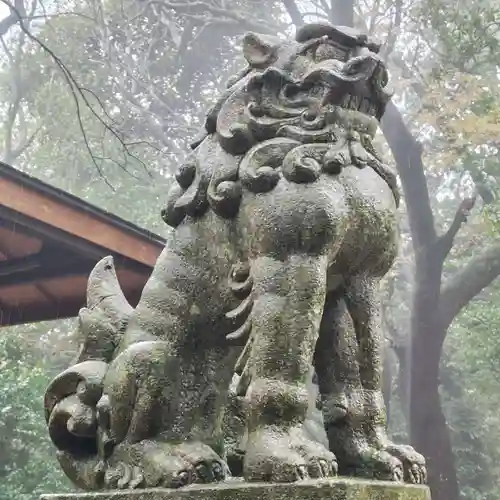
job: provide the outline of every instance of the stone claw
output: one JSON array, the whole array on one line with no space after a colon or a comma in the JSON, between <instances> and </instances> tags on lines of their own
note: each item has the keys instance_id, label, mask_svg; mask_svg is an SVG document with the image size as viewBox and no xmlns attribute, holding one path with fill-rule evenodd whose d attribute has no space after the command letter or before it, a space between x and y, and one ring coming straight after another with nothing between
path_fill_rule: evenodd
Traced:
<instances>
[{"instance_id":1,"label":"stone claw","mask_svg":"<svg viewBox=\"0 0 500 500\"><path fill-rule=\"evenodd\" d=\"M414 450L410 445L398 445L391 443L386 448L387 452L397 458L402 463L404 474L403 472L404 482L412 484L426 484L427 478L427 472L425 458Z\"/></svg>"},{"instance_id":2,"label":"stone claw","mask_svg":"<svg viewBox=\"0 0 500 500\"><path fill-rule=\"evenodd\" d=\"M108 469L105 474L104 483L108 489L133 489L139 487L142 483L144 479L139 468L127 464L123 462L119 462L115 466Z\"/></svg>"},{"instance_id":3,"label":"stone claw","mask_svg":"<svg viewBox=\"0 0 500 500\"><path fill-rule=\"evenodd\" d=\"M337 472L337 464L335 460L329 460L322 458L317 459L313 459L308 462L308 473L311 478L316 478L320 479L332 477L336 476Z\"/></svg>"},{"instance_id":4,"label":"stone claw","mask_svg":"<svg viewBox=\"0 0 500 500\"><path fill-rule=\"evenodd\" d=\"M335 476L337 475L337 470L338 468L337 463L335 460L331 461L330 462L324 459L321 459L318 461L321 472L321 476L319 477L325 478Z\"/></svg>"},{"instance_id":5,"label":"stone claw","mask_svg":"<svg viewBox=\"0 0 500 500\"><path fill-rule=\"evenodd\" d=\"M226 475L224 469L220 463L216 462L202 462L195 466L195 472L197 480L194 482L208 483L221 481L225 479Z\"/></svg>"},{"instance_id":6,"label":"stone claw","mask_svg":"<svg viewBox=\"0 0 500 500\"><path fill-rule=\"evenodd\" d=\"M163 486L173 488L179 488L190 484L194 482L194 475L189 473L187 470L182 470Z\"/></svg>"},{"instance_id":7,"label":"stone claw","mask_svg":"<svg viewBox=\"0 0 500 500\"><path fill-rule=\"evenodd\" d=\"M144 481L144 477L142 473L138 467L134 466L133 468L133 472L132 477L129 483L129 488L131 489L135 489L143 486Z\"/></svg>"},{"instance_id":8,"label":"stone claw","mask_svg":"<svg viewBox=\"0 0 500 500\"><path fill-rule=\"evenodd\" d=\"M412 484L426 484L426 467L415 464L413 464L409 469L405 477L405 481Z\"/></svg>"},{"instance_id":9,"label":"stone claw","mask_svg":"<svg viewBox=\"0 0 500 500\"><path fill-rule=\"evenodd\" d=\"M190 443L184 443L174 448L174 453L186 462L191 465L193 472L193 480L190 482L203 483L209 483L222 481L230 475L229 468L225 462L208 446L200 442L192 442Z\"/></svg>"},{"instance_id":10,"label":"stone claw","mask_svg":"<svg viewBox=\"0 0 500 500\"><path fill-rule=\"evenodd\" d=\"M118 489L128 489L128 486L132 478L132 467L129 466L125 464L120 464L121 466L122 471L123 475L119 478L116 485Z\"/></svg>"},{"instance_id":11,"label":"stone claw","mask_svg":"<svg viewBox=\"0 0 500 500\"><path fill-rule=\"evenodd\" d=\"M328 478L336 475L337 467L335 456L321 444L312 440L304 433L302 428L281 429L271 428L263 428L256 432L254 436L249 436L248 445L244 461L244 477L250 481L262 481L291 482L313 478Z\"/></svg>"},{"instance_id":12,"label":"stone claw","mask_svg":"<svg viewBox=\"0 0 500 500\"><path fill-rule=\"evenodd\" d=\"M404 476L403 466L400 460L385 451L380 451L370 447L358 451L357 456L353 456L348 459L348 462L343 464L342 473L348 475L352 475L368 479L374 479L395 482L403 482Z\"/></svg>"},{"instance_id":13,"label":"stone claw","mask_svg":"<svg viewBox=\"0 0 500 500\"><path fill-rule=\"evenodd\" d=\"M299 465L297 468L297 475L299 480L304 480L309 478L308 470L306 466L304 465Z\"/></svg>"},{"instance_id":14,"label":"stone claw","mask_svg":"<svg viewBox=\"0 0 500 500\"><path fill-rule=\"evenodd\" d=\"M215 462L212 466L212 475L215 479L216 481L220 481L224 480L227 474L227 473L221 465L222 464Z\"/></svg>"},{"instance_id":15,"label":"stone claw","mask_svg":"<svg viewBox=\"0 0 500 500\"><path fill-rule=\"evenodd\" d=\"M397 482L404 482L404 472L402 463L396 458L384 452L377 452L378 459L374 469L374 478L377 479L390 481Z\"/></svg>"},{"instance_id":16,"label":"stone claw","mask_svg":"<svg viewBox=\"0 0 500 500\"><path fill-rule=\"evenodd\" d=\"M171 488L179 488L196 482L209 483L224 480L229 473L227 465L210 447L200 443L183 443L179 445L172 445L167 443L145 440L133 445L121 445L115 451L110 460L112 464L105 473L105 484L107 489L119 489L143 487L150 488L158 487Z\"/></svg>"},{"instance_id":17,"label":"stone claw","mask_svg":"<svg viewBox=\"0 0 500 500\"><path fill-rule=\"evenodd\" d=\"M366 471L370 478L387 481L398 482L403 482L404 478L404 472L402 463L395 457L384 451L377 451L371 455L367 461L367 466ZM361 475L365 475L362 472Z\"/></svg>"}]
</instances>

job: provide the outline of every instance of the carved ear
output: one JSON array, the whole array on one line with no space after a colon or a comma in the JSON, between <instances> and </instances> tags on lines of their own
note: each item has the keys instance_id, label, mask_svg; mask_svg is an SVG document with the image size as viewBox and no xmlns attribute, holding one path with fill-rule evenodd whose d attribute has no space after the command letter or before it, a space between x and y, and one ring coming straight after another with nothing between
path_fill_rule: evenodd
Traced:
<instances>
[{"instance_id":1,"label":"carved ear","mask_svg":"<svg viewBox=\"0 0 500 500\"><path fill-rule=\"evenodd\" d=\"M275 54L274 48L275 44L270 39L264 35L260 35L250 32L243 37L243 53L248 63L252 67L260 68L267 66L271 61Z\"/></svg>"}]
</instances>

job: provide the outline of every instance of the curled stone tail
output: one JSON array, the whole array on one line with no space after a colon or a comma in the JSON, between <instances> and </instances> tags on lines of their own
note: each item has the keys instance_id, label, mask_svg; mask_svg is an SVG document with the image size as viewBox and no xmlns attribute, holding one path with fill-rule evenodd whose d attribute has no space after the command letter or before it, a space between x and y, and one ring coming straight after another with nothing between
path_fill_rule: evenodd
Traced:
<instances>
[{"instance_id":1,"label":"curled stone tail","mask_svg":"<svg viewBox=\"0 0 500 500\"><path fill-rule=\"evenodd\" d=\"M51 439L58 450L58 459L65 472L77 485L87 489L97 489L101 487L104 476L106 453L109 443L109 436L100 427L102 408L106 397L103 393L104 380L132 310L120 288L113 263L112 257L106 257L97 263L88 280L87 293L87 306L79 311L79 335L81 339L81 346L74 364L53 379L45 394L45 416Z\"/></svg>"}]
</instances>

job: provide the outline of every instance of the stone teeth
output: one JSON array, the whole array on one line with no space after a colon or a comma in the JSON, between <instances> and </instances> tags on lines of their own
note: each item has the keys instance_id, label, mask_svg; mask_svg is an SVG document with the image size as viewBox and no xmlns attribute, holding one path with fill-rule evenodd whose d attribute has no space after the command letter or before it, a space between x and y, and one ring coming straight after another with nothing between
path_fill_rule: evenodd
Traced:
<instances>
[{"instance_id":1,"label":"stone teeth","mask_svg":"<svg viewBox=\"0 0 500 500\"><path fill-rule=\"evenodd\" d=\"M351 96L349 109L358 110L360 105L360 100L358 96Z\"/></svg>"},{"instance_id":2,"label":"stone teeth","mask_svg":"<svg viewBox=\"0 0 500 500\"><path fill-rule=\"evenodd\" d=\"M345 108L347 108L349 105L351 96L348 94L346 94L342 99L341 106Z\"/></svg>"},{"instance_id":3,"label":"stone teeth","mask_svg":"<svg viewBox=\"0 0 500 500\"><path fill-rule=\"evenodd\" d=\"M364 113L371 113L372 104L371 103L369 99L365 98L363 98L359 110Z\"/></svg>"},{"instance_id":4,"label":"stone teeth","mask_svg":"<svg viewBox=\"0 0 500 500\"><path fill-rule=\"evenodd\" d=\"M369 98L362 98L361 96L346 94L340 100L339 104L342 108L347 109L358 110L363 113L375 116L377 112L376 106L371 102Z\"/></svg>"}]
</instances>

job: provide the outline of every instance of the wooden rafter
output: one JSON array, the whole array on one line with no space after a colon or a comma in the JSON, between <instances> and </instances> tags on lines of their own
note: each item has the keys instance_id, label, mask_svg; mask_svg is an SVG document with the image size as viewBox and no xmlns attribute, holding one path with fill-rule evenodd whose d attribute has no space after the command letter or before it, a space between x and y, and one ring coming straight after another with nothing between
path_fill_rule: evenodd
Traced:
<instances>
[{"instance_id":1,"label":"wooden rafter","mask_svg":"<svg viewBox=\"0 0 500 500\"><path fill-rule=\"evenodd\" d=\"M113 255L119 279L125 294L133 306L138 301L141 291L164 244L163 239L69 194L47 185L0 162L0 326L74 316L85 303L86 281L88 275L97 261L107 255Z\"/></svg>"}]
</instances>

